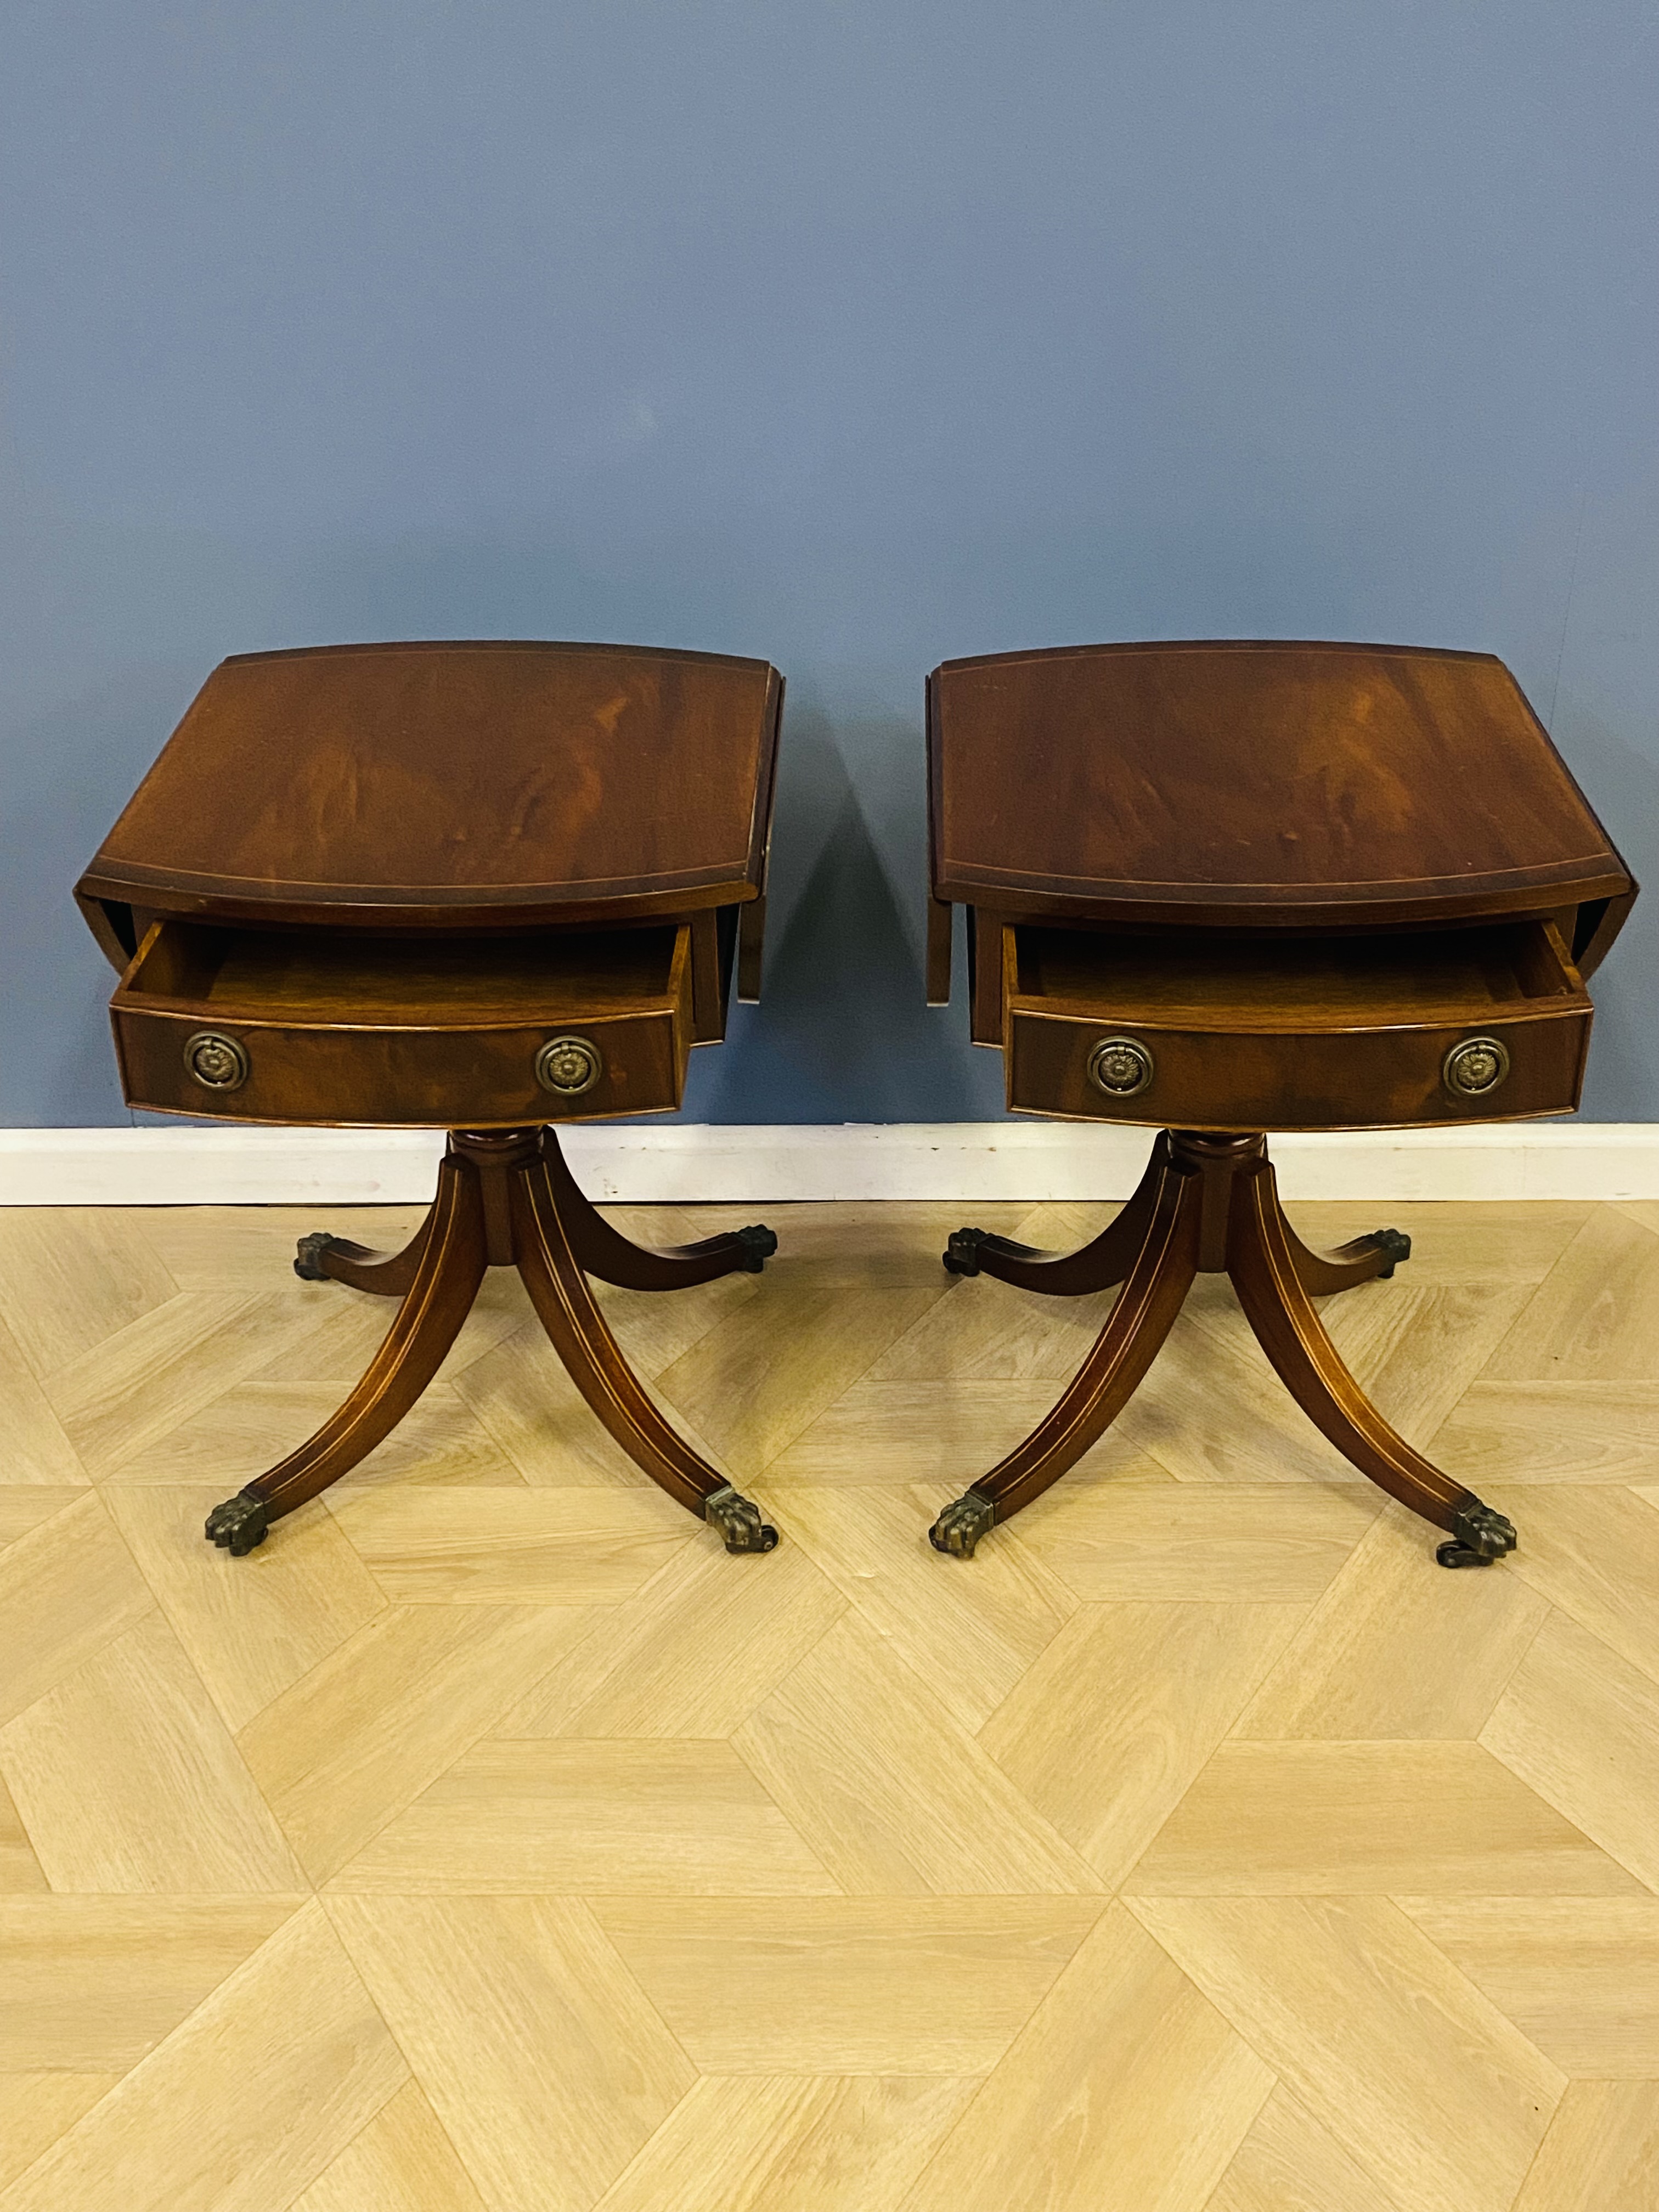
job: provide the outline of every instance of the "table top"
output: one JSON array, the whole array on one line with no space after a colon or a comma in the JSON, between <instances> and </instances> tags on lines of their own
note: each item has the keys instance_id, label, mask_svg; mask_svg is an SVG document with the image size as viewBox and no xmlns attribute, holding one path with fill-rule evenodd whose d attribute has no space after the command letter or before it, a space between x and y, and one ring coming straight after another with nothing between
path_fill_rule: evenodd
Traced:
<instances>
[{"instance_id":1,"label":"table top","mask_svg":"<svg viewBox=\"0 0 1659 2212\"><path fill-rule=\"evenodd\" d=\"M526 927L728 905L756 898L763 883L783 680L763 660L638 647L536 642L418 642L321 647L233 657L214 671L81 881L81 896L233 919L384 927Z\"/></svg>"},{"instance_id":2,"label":"table top","mask_svg":"<svg viewBox=\"0 0 1659 2212\"><path fill-rule=\"evenodd\" d=\"M1369 644L1224 641L1085 647L947 661L929 679L930 832L936 898L1080 919L1300 927L1460 919L1628 896L1632 880L1510 673L1493 655Z\"/></svg>"}]
</instances>

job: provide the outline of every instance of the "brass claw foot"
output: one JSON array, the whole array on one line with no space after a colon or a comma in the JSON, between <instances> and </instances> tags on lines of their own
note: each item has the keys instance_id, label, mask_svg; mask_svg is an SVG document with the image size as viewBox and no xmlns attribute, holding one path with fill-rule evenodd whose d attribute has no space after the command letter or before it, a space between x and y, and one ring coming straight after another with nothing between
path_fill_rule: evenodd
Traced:
<instances>
[{"instance_id":1,"label":"brass claw foot","mask_svg":"<svg viewBox=\"0 0 1659 2212\"><path fill-rule=\"evenodd\" d=\"M945 1507L929 1530L929 1542L939 1552L963 1558L972 1558L978 1541L994 1527L996 1516L995 1503L970 1487L963 1496Z\"/></svg>"},{"instance_id":2,"label":"brass claw foot","mask_svg":"<svg viewBox=\"0 0 1659 2212\"><path fill-rule=\"evenodd\" d=\"M776 1234L763 1225L756 1224L732 1232L738 1243L744 1246L746 1254L742 1266L745 1271L757 1273L763 1271L765 1261L775 1254L779 1245Z\"/></svg>"},{"instance_id":3,"label":"brass claw foot","mask_svg":"<svg viewBox=\"0 0 1659 2212\"><path fill-rule=\"evenodd\" d=\"M728 1484L703 1499L704 1519L722 1535L728 1553L768 1553L778 1546L778 1529L763 1521L758 1507Z\"/></svg>"},{"instance_id":4,"label":"brass claw foot","mask_svg":"<svg viewBox=\"0 0 1659 2212\"><path fill-rule=\"evenodd\" d=\"M979 1249L989 1233L969 1226L951 1233L948 1237L946 1250L942 1256L943 1265L948 1272L959 1276L975 1277L980 1274Z\"/></svg>"},{"instance_id":5,"label":"brass claw foot","mask_svg":"<svg viewBox=\"0 0 1659 2212\"><path fill-rule=\"evenodd\" d=\"M1387 1255L1388 1264L1378 1271L1376 1279L1392 1279L1396 1265L1408 1260L1413 1250L1409 1235L1390 1229L1383 1229L1371 1233L1360 1241L1381 1250Z\"/></svg>"},{"instance_id":6,"label":"brass claw foot","mask_svg":"<svg viewBox=\"0 0 1659 2212\"><path fill-rule=\"evenodd\" d=\"M208 1540L236 1557L245 1556L264 1540L270 1522L266 1500L249 1489L213 1508L206 1518L204 1533Z\"/></svg>"},{"instance_id":7,"label":"brass claw foot","mask_svg":"<svg viewBox=\"0 0 1659 2212\"><path fill-rule=\"evenodd\" d=\"M1436 1554L1437 1562L1444 1567L1456 1569L1491 1565L1492 1561L1516 1549L1516 1530L1506 1516L1473 1498L1455 1513L1452 1525L1452 1540L1439 1545Z\"/></svg>"},{"instance_id":8,"label":"brass claw foot","mask_svg":"<svg viewBox=\"0 0 1659 2212\"><path fill-rule=\"evenodd\" d=\"M325 1251L343 1241L326 1232L313 1232L300 1237L294 1265L295 1273L303 1280L323 1281L331 1279L320 1262Z\"/></svg>"}]
</instances>

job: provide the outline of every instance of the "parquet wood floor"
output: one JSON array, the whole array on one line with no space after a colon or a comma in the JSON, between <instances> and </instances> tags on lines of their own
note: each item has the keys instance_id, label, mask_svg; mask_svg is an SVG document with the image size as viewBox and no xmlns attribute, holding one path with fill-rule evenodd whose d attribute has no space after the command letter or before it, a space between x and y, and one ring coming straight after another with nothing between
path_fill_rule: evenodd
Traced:
<instances>
[{"instance_id":1,"label":"parquet wood floor","mask_svg":"<svg viewBox=\"0 0 1659 2212\"><path fill-rule=\"evenodd\" d=\"M1104 1302L1047 1302L940 1269L943 1236L967 1215L1039 1244L1076 1243L1109 1208L891 1206L775 1208L782 1249L767 1272L661 1298L606 1292L617 1329L672 1414L782 1528L776 1554L734 1559L617 1455L560 1373L512 1279L496 1276L424 1405L357 1474L236 1562L201 1540L204 1510L307 1434L366 1361L389 1309L289 1272L295 1234L320 1225L386 1244L415 1217L192 1210L0 1216L0 2212L1653 2212L1659 2204L1659 1218L1650 1207L1536 1206L1293 1208L1304 1233L1331 1243L1390 1218L1415 1240L1409 1264L1325 1307L1346 1355L1405 1431L1518 1522L1520 1552L1484 1574L1439 1571L1431 1537L1328 1451L1267 1373L1223 1283L1206 1280L1128 1415L1066 1481L962 1563L927 1549L930 1516L1030 1425L1083 1352ZM622 1212L636 1236L694 1237L744 1216Z\"/></svg>"}]
</instances>

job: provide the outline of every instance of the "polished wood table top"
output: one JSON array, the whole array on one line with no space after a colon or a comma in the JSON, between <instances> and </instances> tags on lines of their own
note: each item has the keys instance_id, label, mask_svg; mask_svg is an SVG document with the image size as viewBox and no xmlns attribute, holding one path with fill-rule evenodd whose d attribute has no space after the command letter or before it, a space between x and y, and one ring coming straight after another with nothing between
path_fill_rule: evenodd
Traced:
<instances>
[{"instance_id":1,"label":"polished wood table top","mask_svg":"<svg viewBox=\"0 0 1659 2212\"><path fill-rule=\"evenodd\" d=\"M215 670L84 875L82 896L234 920L326 922L342 927L526 927L712 908L754 901L763 885L783 681L767 662L701 653L582 644L489 642L349 645L232 657Z\"/></svg>"},{"instance_id":2,"label":"polished wood table top","mask_svg":"<svg viewBox=\"0 0 1659 2212\"><path fill-rule=\"evenodd\" d=\"M1507 668L1491 654L1341 643L1192 642L1087 647L947 661L931 678L928 711L933 892L942 901L1107 920L1267 927L1407 923L1629 899L1631 877Z\"/></svg>"},{"instance_id":3,"label":"polished wood table top","mask_svg":"<svg viewBox=\"0 0 1659 2212\"><path fill-rule=\"evenodd\" d=\"M692 1042L723 1037L734 947L740 998L758 998L783 678L767 661L654 648L550 642L414 642L313 647L230 658L212 673L76 887L82 915L114 967L125 969L158 916L200 922L458 938L672 917L689 927ZM316 1119L434 1119L402 1111L331 1115L319 1107ZM311 1118L289 1104L271 1119Z\"/></svg>"}]
</instances>

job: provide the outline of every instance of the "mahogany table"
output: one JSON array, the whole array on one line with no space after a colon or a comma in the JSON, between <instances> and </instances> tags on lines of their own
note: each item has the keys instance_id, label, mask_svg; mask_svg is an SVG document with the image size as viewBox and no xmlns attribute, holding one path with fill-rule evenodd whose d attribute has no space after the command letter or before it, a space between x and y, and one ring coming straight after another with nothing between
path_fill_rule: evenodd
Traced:
<instances>
[{"instance_id":1,"label":"mahogany table","mask_svg":"<svg viewBox=\"0 0 1659 2212\"><path fill-rule=\"evenodd\" d=\"M970 1227L951 1237L945 1266L1060 1297L1124 1286L1078 1376L1033 1433L938 1516L933 1544L958 1556L1054 1482L1100 1437L1146 1373L1199 1271L1227 1272L1265 1353L1304 1411L1357 1468L1450 1537L1436 1555L1445 1566L1482 1565L1515 1547L1513 1525L1397 1436L1345 1368L1311 1300L1395 1271L1410 1242L1387 1229L1321 1255L1297 1239L1279 1205L1265 1131L1443 1126L1561 1115L1577 1106L1593 1011L1585 986L1633 903L1635 884L1506 668L1492 655L1362 645L1199 642L1085 647L949 661L929 678L930 1002L949 1001L952 904L968 908L972 1038L1002 1050L1010 1109L1159 1129L1142 1183L1106 1231L1076 1253L1053 1255Z\"/></svg>"},{"instance_id":2,"label":"mahogany table","mask_svg":"<svg viewBox=\"0 0 1659 2212\"><path fill-rule=\"evenodd\" d=\"M677 1109L691 1047L723 1037L734 953L739 996L757 997L781 678L766 662L698 653L543 642L347 646L234 657L211 675L76 888L83 915L121 975L111 1008L125 1097L135 1107L236 1121L444 1127L451 1132L432 1210L405 1250L383 1256L321 1231L301 1239L295 1272L399 1300L388 1336L361 1382L316 1435L208 1516L207 1536L239 1556L263 1540L269 1524L341 1477L391 1431L437 1372L490 1265L514 1265L558 1353L591 1407L640 1468L742 1553L771 1550L777 1532L670 1427L630 1369L594 1300L586 1277L654 1291L763 1267L777 1239L758 1225L669 1250L643 1250L608 1225L578 1190L558 1147L561 1123Z\"/></svg>"}]
</instances>

